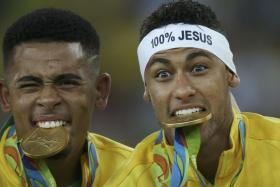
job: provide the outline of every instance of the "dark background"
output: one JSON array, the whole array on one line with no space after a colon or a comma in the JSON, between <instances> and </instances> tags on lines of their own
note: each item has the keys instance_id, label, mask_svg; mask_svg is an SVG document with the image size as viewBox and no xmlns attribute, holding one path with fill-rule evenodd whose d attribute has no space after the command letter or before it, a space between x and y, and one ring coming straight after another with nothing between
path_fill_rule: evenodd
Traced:
<instances>
[{"instance_id":1,"label":"dark background","mask_svg":"<svg viewBox=\"0 0 280 187\"><path fill-rule=\"evenodd\" d=\"M0 42L2 42L4 32L11 23L24 14L36 8L45 7L58 7L71 10L79 14L90 21L96 28L101 37L102 51L101 50L102 70L112 74L112 90L107 109L104 111L97 111L94 115L94 123L90 129L95 132L109 137L128 145L133 146L150 133L158 129L151 106L143 101L142 97L143 93L143 84L140 74L136 54L136 50L138 42L138 33L141 21L162 3L168 1L160 0L78 0L62 0L58 1L52 0L24 0L20 1L12 0L6 1L0 0ZM241 84L239 88L232 90L242 111L250 111L276 117L280 117L280 89L279 85L280 57L280 10L280 1L262 0L254 0L250 1L244 0L201 0L201 2L211 6L221 21L227 32L238 73L241 79ZM6 119L8 114L4 114L1 110L0 117L1 124ZM2 53L0 53L0 58L2 63Z\"/></svg>"}]
</instances>

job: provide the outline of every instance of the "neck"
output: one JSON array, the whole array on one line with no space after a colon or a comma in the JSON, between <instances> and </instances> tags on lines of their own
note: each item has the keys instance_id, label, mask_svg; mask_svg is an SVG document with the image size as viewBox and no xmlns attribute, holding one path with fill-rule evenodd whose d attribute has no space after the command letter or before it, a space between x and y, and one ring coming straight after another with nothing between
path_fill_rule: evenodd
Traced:
<instances>
[{"instance_id":1,"label":"neck","mask_svg":"<svg viewBox=\"0 0 280 187\"><path fill-rule=\"evenodd\" d=\"M56 182L57 186L67 186L82 178L81 173L82 173L81 168L81 156L83 152L83 149L74 153L73 150L71 155L71 153L66 156L62 155L57 155L53 157L46 159L45 161L54 178Z\"/></svg>"},{"instance_id":2,"label":"neck","mask_svg":"<svg viewBox=\"0 0 280 187\"><path fill-rule=\"evenodd\" d=\"M197 156L197 165L199 170L207 180L214 184L217 171L219 163L219 159L222 152L230 148L230 131L233 120L233 113L230 107L228 110L225 110L224 115L225 117L221 119L214 118L207 123L202 125L200 130L201 136L201 144L199 152Z\"/></svg>"},{"instance_id":3,"label":"neck","mask_svg":"<svg viewBox=\"0 0 280 187\"><path fill-rule=\"evenodd\" d=\"M229 123L224 123L227 125L225 126L216 125L217 129L211 133L208 132L208 128L204 126L201 127L201 144L199 152L197 156L197 165L199 170L207 180L214 184L216 174L219 162L220 154L221 156L222 152L230 148L230 134L231 122ZM208 125L213 125L214 127L214 124L210 124Z\"/></svg>"},{"instance_id":4,"label":"neck","mask_svg":"<svg viewBox=\"0 0 280 187\"><path fill-rule=\"evenodd\" d=\"M217 120L213 120L213 122L210 122L201 126L200 130L201 138L201 143L198 155L197 156L197 165L199 170L207 180L214 184L216 174L219 162L219 159L222 152L230 148L230 132L231 126L233 119L233 115L227 119L221 122L214 122ZM168 144L172 145L175 137L175 129L165 129L165 136Z\"/></svg>"}]
</instances>

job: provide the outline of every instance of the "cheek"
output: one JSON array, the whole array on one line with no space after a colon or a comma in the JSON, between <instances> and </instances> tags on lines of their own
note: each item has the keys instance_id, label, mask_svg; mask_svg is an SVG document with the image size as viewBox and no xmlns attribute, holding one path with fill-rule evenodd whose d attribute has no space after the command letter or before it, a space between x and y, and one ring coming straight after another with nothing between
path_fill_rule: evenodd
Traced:
<instances>
[{"instance_id":1,"label":"cheek","mask_svg":"<svg viewBox=\"0 0 280 187\"><path fill-rule=\"evenodd\" d=\"M213 80L213 78L211 81L209 80L202 86L200 90L202 90L201 92L207 100L209 102L211 109L213 112L217 112L222 111L226 103L227 103L229 91L228 87L223 77L219 77L219 78Z\"/></svg>"},{"instance_id":2,"label":"cheek","mask_svg":"<svg viewBox=\"0 0 280 187\"><path fill-rule=\"evenodd\" d=\"M25 96L18 94L11 94L10 98L9 96L11 107L12 114L13 113L23 113L30 112L29 110L31 109L33 102L34 104L35 99L33 95L23 95Z\"/></svg>"},{"instance_id":3,"label":"cheek","mask_svg":"<svg viewBox=\"0 0 280 187\"><path fill-rule=\"evenodd\" d=\"M72 98L70 105L72 105L71 107L75 110L83 113L87 111L93 110L92 109L93 107L91 103L93 103L92 99L90 99L87 97L83 95L82 95L77 98Z\"/></svg>"},{"instance_id":4,"label":"cheek","mask_svg":"<svg viewBox=\"0 0 280 187\"><path fill-rule=\"evenodd\" d=\"M18 135L19 138L21 138L25 136L31 129L30 122L30 118L32 114L33 110L32 105L33 107L32 103L34 103L32 97L27 96L22 97L18 97L12 96L11 99L11 112L14 118L16 124L20 124L21 125L16 125L16 131Z\"/></svg>"},{"instance_id":5,"label":"cheek","mask_svg":"<svg viewBox=\"0 0 280 187\"><path fill-rule=\"evenodd\" d=\"M88 96L83 94L81 94L78 96L68 98L64 98L69 102L66 102L68 106L67 105L68 111L69 111L72 118L72 122L71 133L72 138L77 139L72 141L79 142L83 139L91 124L91 121L94 108L93 104L93 97Z\"/></svg>"},{"instance_id":6,"label":"cheek","mask_svg":"<svg viewBox=\"0 0 280 187\"><path fill-rule=\"evenodd\" d=\"M80 92L82 93L78 94L72 95L74 94L68 96L64 96L65 102L66 100L70 108L72 108L72 111L73 115L81 115L85 116L90 114L93 112L94 106L94 94L83 94L88 92ZM84 118L80 118L80 120L82 119Z\"/></svg>"},{"instance_id":7,"label":"cheek","mask_svg":"<svg viewBox=\"0 0 280 187\"><path fill-rule=\"evenodd\" d=\"M168 97L169 99L169 93L167 88L158 87L154 87L150 89L150 92L151 102L155 111L157 116L160 117L162 115L166 114L168 108L169 102Z\"/></svg>"}]
</instances>

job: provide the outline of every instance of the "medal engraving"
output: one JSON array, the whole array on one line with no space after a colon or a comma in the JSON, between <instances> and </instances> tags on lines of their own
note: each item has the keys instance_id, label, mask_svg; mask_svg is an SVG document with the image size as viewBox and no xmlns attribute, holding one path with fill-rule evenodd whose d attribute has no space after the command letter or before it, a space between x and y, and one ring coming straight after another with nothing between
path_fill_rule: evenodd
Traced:
<instances>
[{"instance_id":1,"label":"medal engraving","mask_svg":"<svg viewBox=\"0 0 280 187\"><path fill-rule=\"evenodd\" d=\"M22 140L21 145L23 151L26 156L33 158L44 158L52 156L63 150L67 145L69 141L69 136L65 128L63 127L58 127L54 128L37 128L30 134Z\"/></svg>"}]
</instances>

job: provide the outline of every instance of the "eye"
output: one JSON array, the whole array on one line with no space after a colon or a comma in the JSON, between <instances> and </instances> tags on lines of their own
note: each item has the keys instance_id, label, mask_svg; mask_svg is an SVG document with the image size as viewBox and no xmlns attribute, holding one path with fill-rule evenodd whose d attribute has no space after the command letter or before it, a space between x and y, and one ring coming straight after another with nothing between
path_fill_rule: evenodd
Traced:
<instances>
[{"instance_id":1,"label":"eye","mask_svg":"<svg viewBox=\"0 0 280 187\"><path fill-rule=\"evenodd\" d=\"M71 79L64 79L60 80L55 84L61 88L73 88L77 86L81 85L81 83L79 81Z\"/></svg>"},{"instance_id":2,"label":"eye","mask_svg":"<svg viewBox=\"0 0 280 187\"><path fill-rule=\"evenodd\" d=\"M198 64L199 65L194 65L191 71L191 72L195 73L199 73L204 71L208 68L204 65Z\"/></svg>"},{"instance_id":3,"label":"eye","mask_svg":"<svg viewBox=\"0 0 280 187\"><path fill-rule=\"evenodd\" d=\"M24 92L29 93L35 92L37 91L41 88L41 84L37 83L22 83L18 85L17 88L18 89Z\"/></svg>"},{"instance_id":4,"label":"eye","mask_svg":"<svg viewBox=\"0 0 280 187\"><path fill-rule=\"evenodd\" d=\"M171 73L169 71L165 70L161 70L157 72L155 76L155 78L160 79L165 79L170 77L171 75Z\"/></svg>"},{"instance_id":5,"label":"eye","mask_svg":"<svg viewBox=\"0 0 280 187\"><path fill-rule=\"evenodd\" d=\"M41 86L39 84L33 83L23 83L25 84L21 84L17 87L20 89L31 88L35 88Z\"/></svg>"}]
</instances>

